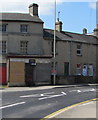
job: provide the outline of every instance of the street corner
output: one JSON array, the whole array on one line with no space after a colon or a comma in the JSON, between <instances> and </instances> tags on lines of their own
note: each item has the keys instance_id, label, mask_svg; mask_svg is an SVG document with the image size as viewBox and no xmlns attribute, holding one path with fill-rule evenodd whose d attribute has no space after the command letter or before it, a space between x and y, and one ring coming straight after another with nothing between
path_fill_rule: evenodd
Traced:
<instances>
[{"instance_id":1,"label":"street corner","mask_svg":"<svg viewBox=\"0 0 98 120\"><path fill-rule=\"evenodd\" d=\"M78 118L78 120L80 119L81 120L96 120L97 115L96 111L98 107L97 105L98 103L98 98L94 98L96 99L93 99L79 103L75 104L72 105L64 108L53 113L49 115L44 118L46 120L58 120L62 119L67 120L69 119L72 120L70 119L75 120Z\"/></svg>"}]
</instances>

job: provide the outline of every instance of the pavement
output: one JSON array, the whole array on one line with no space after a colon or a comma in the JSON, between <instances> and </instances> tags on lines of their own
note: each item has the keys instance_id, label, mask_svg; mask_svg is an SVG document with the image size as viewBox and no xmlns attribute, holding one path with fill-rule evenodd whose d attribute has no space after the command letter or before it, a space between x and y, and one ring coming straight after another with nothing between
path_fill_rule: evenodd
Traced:
<instances>
[{"instance_id":1,"label":"pavement","mask_svg":"<svg viewBox=\"0 0 98 120\"><path fill-rule=\"evenodd\" d=\"M64 117L64 120L72 119L73 120L73 119L76 120L78 117L78 120L79 120L80 117L80 120L81 120L82 117L83 119L84 120L90 120L88 119L93 120L98 120L98 112L97 114L98 110L98 98L96 98L91 100L90 100L75 104L62 109L51 114L45 117L46 119L50 119L51 120L51 118L54 119L54 120L58 118L58 120L62 118L63 119ZM94 84L85 84L90 86L94 86L96 85ZM76 87L79 87L84 85L76 85ZM97 87L98 85L98 84L96 84Z\"/></svg>"},{"instance_id":2,"label":"pavement","mask_svg":"<svg viewBox=\"0 0 98 120\"><path fill-rule=\"evenodd\" d=\"M94 99L82 102L83 103L78 103L67 107L58 111L56 111L56 112L49 115L44 118L96 118L96 120L98 120L97 110L98 108L98 98L97 98L95 99ZM63 87L67 88L65 87L69 88L67 87L80 87L85 85L86 86L96 86L94 85L98 86L98 84L83 84L79 85L63 85L49 86L45 86L29 87L13 87L1 88L0 92L1 91L5 92L9 92L14 91L12 92L19 91L24 91L35 90L39 90L50 89Z\"/></svg>"},{"instance_id":3,"label":"pavement","mask_svg":"<svg viewBox=\"0 0 98 120\"><path fill-rule=\"evenodd\" d=\"M73 85L52 85L44 86L40 86L26 87L13 87L3 86L5 87L1 86L0 87L0 91L4 92L8 92L13 91L13 92L18 91L24 91L37 90L51 89L56 88L62 88L62 87L66 88L71 87L75 87L88 86L98 86L98 84L77 84Z\"/></svg>"},{"instance_id":4,"label":"pavement","mask_svg":"<svg viewBox=\"0 0 98 120\"><path fill-rule=\"evenodd\" d=\"M48 116L51 118L65 118L65 120L68 118L84 118L83 120L85 120L86 119L87 120L86 118L96 118L96 120L98 120L97 110L98 108L98 101L94 99L94 100L89 101L85 101L81 103L74 105L68 107L61 110L57 111L56 112L51 114L51 115Z\"/></svg>"}]
</instances>

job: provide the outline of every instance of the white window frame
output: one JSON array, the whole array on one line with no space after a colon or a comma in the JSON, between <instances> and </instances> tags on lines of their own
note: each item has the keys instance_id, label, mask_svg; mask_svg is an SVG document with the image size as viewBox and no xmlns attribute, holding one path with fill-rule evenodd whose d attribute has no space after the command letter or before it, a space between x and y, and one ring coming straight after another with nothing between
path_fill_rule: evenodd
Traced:
<instances>
[{"instance_id":1,"label":"white window frame","mask_svg":"<svg viewBox=\"0 0 98 120\"><path fill-rule=\"evenodd\" d=\"M94 65L93 64L89 64L88 67L88 76L94 76Z\"/></svg>"},{"instance_id":2,"label":"white window frame","mask_svg":"<svg viewBox=\"0 0 98 120\"><path fill-rule=\"evenodd\" d=\"M27 54L28 50L28 41L20 41L20 53L25 54Z\"/></svg>"},{"instance_id":3,"label":"white window frame","mask_svg":"<svg viewBox=\"0 0 98 120\"><path fill-rule=\"evenodd\" d=\"M0 41L0 53L2 54L6 54L7 52L7 42L5 41Z\"/></svg>"},{"instance_id":4,"label":"white window frame","mask_svg":"<svg viewBox=\"0 0 98 120\"><path fill-rule=\"evenodd\" d=\"M20 32L23 33L27 33L28 31L28 25L26 24L21 24L20 27Z\"/></svg>"},{"instance_id":5,"label":"white window frame","mask_svg":"<svg viewBox=\"0 0 98 120\"><path fill-rule=\"evenodd\" d=\"M81 71L82 66L81 68L82 64L81 63L77 63L76 70L76 75L81 75L82 74ZM80 65L80 67L77 66Z\"/></svg>"},{"instance_id":6,"label":"white window frame","mask_svg":"<svg viewBox=\"0 0 98 120\"><path fill-rule=\"evenodd\" d=\"M0 31L3 32L7 32L7 25L9 24L1 24L0 27Z\"/></svg>"},{"instance_id":7,"label":"white window frame","mask_svg":"<svg viewBox=\"0 0 98 120\"><path fill-rule=\"evenodd\" d=\"M82 56L82 44L77 44L77 53L78 56ZM80 55L78 52L78 51L80 51ZM78 48L79 45L80 48Z\"/></svg>"}]
</instances>

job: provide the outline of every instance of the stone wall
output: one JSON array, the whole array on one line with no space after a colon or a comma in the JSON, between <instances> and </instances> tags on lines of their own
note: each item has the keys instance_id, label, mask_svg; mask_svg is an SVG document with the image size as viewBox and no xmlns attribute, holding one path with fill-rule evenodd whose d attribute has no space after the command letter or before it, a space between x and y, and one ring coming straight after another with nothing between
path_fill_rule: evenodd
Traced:
<instances>
[{"instance_id":1,"label":"stone wall","mask_svg":"<svg viewBox=\"0 0 98 120\"><path fill-rule=\"evenodd\" d=\"M77 84L89 84L90 83L91 84L98 83L98 78L97 77L87 76L57 76L56 79L56 84L66 85Z\"/></svg>"}]
</instances>

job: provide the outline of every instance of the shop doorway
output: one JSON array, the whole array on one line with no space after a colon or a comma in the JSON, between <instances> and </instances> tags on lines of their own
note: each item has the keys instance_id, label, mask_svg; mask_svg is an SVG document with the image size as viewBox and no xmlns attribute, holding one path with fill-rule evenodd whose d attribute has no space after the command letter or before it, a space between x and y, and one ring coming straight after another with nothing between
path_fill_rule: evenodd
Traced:
<instances>
[{"instance_id":1,"label":"shop doorway","mask_svg":"<svg viewBox=\"0 0 98 120\"><path fill-rule=\"evenodd\" d=\"M34 84L34 72L35 66L31 65L30 63L26 63L25 66L25 78L26 86L33 86Z\"/></svg>"}]
</instances>

